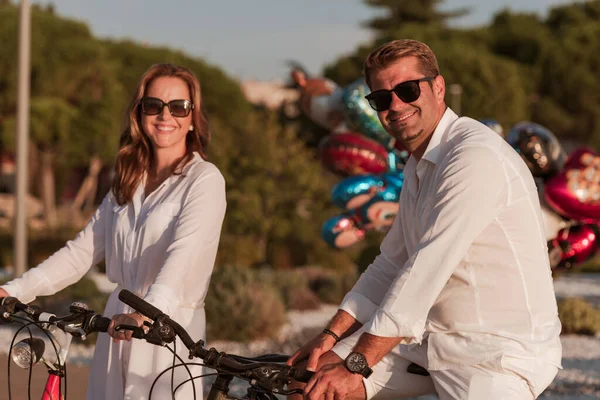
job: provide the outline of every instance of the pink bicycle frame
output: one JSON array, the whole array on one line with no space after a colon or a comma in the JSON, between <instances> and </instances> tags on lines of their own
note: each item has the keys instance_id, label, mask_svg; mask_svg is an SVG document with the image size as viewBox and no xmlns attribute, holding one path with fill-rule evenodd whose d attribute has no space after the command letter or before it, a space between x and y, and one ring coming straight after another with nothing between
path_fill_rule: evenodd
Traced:
<instances>
[{"instance_id":1,"label":"pink bicycle frame","mask_svg":"<svg viewBox=\"0 0 600 400\"><path fill-rule=\"evenodd\" d=\"M52 373L49 373L45 388L42 396L42 400L63 400L63 396L60 392L60 376Z\"/></svg>"}]
</instances>

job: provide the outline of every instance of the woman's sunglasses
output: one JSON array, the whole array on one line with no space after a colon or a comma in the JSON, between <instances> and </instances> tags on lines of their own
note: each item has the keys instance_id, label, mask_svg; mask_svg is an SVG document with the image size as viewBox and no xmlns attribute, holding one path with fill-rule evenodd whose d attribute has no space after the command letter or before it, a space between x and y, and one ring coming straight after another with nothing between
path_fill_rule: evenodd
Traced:
<instances>
[{"instance_id":1,"label":"woman's sunglasses","mask_svg":"<svg viewBox=\"0 0 600 400\"><path fill-rule=\"evenodd\" d=\"M410 103L416 101L421 95L420 82L429 82L435 79L435 77L425 77L419 79L402 82L390 90L384 89L373 92L366 96L365 97L368 101L371 107L378 112L380 112L388 110L392 102L392 93L395 93L399 99L406 103Z\"/></svg>"},{"instance_id":2,"label":"woman's sunglasses","mask_svg":"<svg viewBox=\"0 0 600 400\"><path fill-rule=\"evenodd\" d=\"M179 118L187 117L194 106L190 100L173 100L166 103L160 99L151 97L145 97L140 100L142 112L146 115L157 115L161 113L165 106L167 106L171 115L175 117L181 117Z\"/></svg>"}]
</instances>

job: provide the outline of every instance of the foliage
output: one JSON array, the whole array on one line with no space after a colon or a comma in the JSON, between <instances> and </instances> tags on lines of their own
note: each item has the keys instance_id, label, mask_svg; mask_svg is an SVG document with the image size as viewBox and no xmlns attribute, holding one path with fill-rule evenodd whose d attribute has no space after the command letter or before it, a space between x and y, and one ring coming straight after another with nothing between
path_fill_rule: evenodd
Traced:
<instances>
[{"instance_id":1,"label":"foliage","mask_svg":"<svg viewBox=\"0 0 600 400\"><path fill-rule=\"evenodd\" d=\"M295 243L304 248L314 246L316 238L319 234L319 227L330 206L328 199L332 182L326 176L317 160L314 151L309 149L298 139L294 130L289 127L282 127L274 114L265 111L254 113L250 115L242 132L238 132L234 146L226 146L231 139L226 136L229 132L225 130L218 147L213 154L216 164L224 167L228 189L228 210L225 222L225 232L252 239L257 249L256 263L273 263L276 242ZM227 263L232 261L225 259Z\"/></svg>"},{"instance_id":2,"label":"foliage","mask_svg":"<svg viewBox=\"0 0 600 400\"><path fill-rule=\"evenodd\" d=\"M304 310L317 309L320 305L320 301L316 294L309 289L309 283L307 278L301 269L289 270L281 270L263 269L258 272L259 280L268 286L271 286L277 289L282 299L286 309L299 310Z\"/></svg>"},{"instance_id":3,"label":"foliage","mask_svg":"<svg viewBox=\"0 0 600 400\"><path fill-rule=\"evenodd\" d=\"M594 335L600 332L600 308L594 306L583 299L578 297L574 298L566 298L558 302L559 315L562 325L562 334L575 334Z\"/></svg>"},{"instance_id":4,"label":"foliage","mask_svg":"<svg viewBox=\"0 0 600 400\"><path fill-rule=\"evenodd\" d=\"M349 292L355 284L358 277L355 270L342 272L312 267L314 268L306 268L302 271L306 276L308 280L310 289L316 294L323 303L330 304L340 304L347 292Z\"/></svg>"},{"instance_id":5,"label":"foliage","mask_svg":"<svg viewBox=\"0 0 600 400\"><path fill-rule=\"evenodd\" d=\"M207 328L207 336L212 340L219 339L223 340L248 341L255 339L273 336L281 327L285 319L283 303L275 289L258 279L256 274L251 269L229 266L219 267L214 270L206 300Z\"/></svg>"},{"instance_id":6,"label":"foliage","mask_svg":"<svg viewBox=\"0 0 600 400\"><path fill-rule=\"evenodd\" d=\"M395 0L363 0L368 5L384 9L388 12L382 16L376 16L372 20L368 21L367 26L380 32L384 32L407 23L416 23L426 25L445 25L448 20L454 18L466 15L469 10L465 8L447 12L439 11L439 7L445 0L405 0L401 1Z\"/></svg>"}]
</instances>

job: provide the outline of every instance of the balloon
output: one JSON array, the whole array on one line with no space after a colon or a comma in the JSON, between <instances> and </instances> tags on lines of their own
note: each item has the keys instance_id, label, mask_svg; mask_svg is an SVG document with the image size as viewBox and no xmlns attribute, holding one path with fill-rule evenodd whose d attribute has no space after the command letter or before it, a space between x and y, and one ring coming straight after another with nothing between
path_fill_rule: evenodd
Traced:
<instances>
[{"instance_id":1,"label":"balloon","mask_svg":"<svg viewBox=\"0 0 600 400\"><path fill-rule=\"evenodd\" d=\"M334 82L325 78L307 78L303 72L295 70L291 72L291 76L298 86L300 91L300 97L299 101L300 109L315 123L329 130L336 130L343 121L343 112L342 96L343 90Z\"/></svg>"},{"instance_id":2,"label":"balloon","mask_svg":"<svg viewBox=\"0 0 600 400\"><path fill-rule=\"evenodd\" d=\"M524 121L517 124L511 129L506 139L511 146L520 154L534 176L546 179L552 176L561 170L566 159L566 155L557 139L549 130L538 124L531 122Z\"/></svg>"},{"instance_id":3,"label":"balloon","mask_svg":"<svg viewBox=\"0 0 600 400\"><path fill-rule=\"evenodd\" d=\"M375 196L364 204L354 210L355 216L358 222L358 226L366 230L387 231L391 226L399 210L399 190L391 186L389 186Z\"/></svg>"},{"instance_id":4,"label":"balloon","mask_svg":"<svg viewBox=\"0 0 600 400\"><path fill-rule=\"evenodd\" d=\"M344 107L344 112L346 124L351 130L359 132L376 141L388 149L394 148L395 139L386 132L379 120L376 111L371 108L368 102L364 97L370 93L370 88L366 85L365 79L361 77L343 89L342 96L342 103Z\"/></svg>"},{"instance_id":5,"label":"balloon","mask_svg":"<svg viewBox=\"0 0 600 400\"><path fill-rule=\"evenodd\" d=\"M337 248L345 248L353 245L363 240L365 236L365 231L357 227L356 223L351 215L340 215L327 219L322 227L322 238L331 246Z\"/></svg>"},{"instance_id":6,"label":"balloon","mask_svg":"<svg viewBox=\"0 0 600 400\"><path fill-rule=\"evenodd\" d=\"M559 231L566 227L567 223L561 216L556 213L546 205L542 203L541 207L542 215L544 223L546 236L546 240L550 240L556 237Z\"/></svg>"},{"instance_id":7,"label":"balloon","mask_svg":"<svg viewBox=\"0 0 600 400\"><path fill-rule=\"evenodd\" d=\"M600 234L600 228L594 224L579 224L564 229L560 231L555 239L549 241L548 245L551 268L556 269L568 269L589 259L596 253L600 244L598 237Z\"/></svg>"},{"instance_id":8,"label":"balloon","mask_svg":"<svg viewBox=\"0 0 600 400\"><path fill-rule=\"evenodd\" d=\"M387 171L388 167L388 153L385 148L376 142L356 133L350 132L329 135L323 139L319 145L319 151L321 159L326 168L333 172L348 176L368 173L375 174L379 174Z\"/></svg>"},{"instance_id":9,"label":"balloon","mask_svg":"<svg viewBox=\"0 0 600 400\"><path fill-rule=\"evenodd\" d=\"M479 121L491 129L502 137L504 137L504 130L502 126L499 122L493 119L481 119Z\"/></svg>"},{"instance_id":10,"label":"balloon","mask_svg":"<svg viewBox=\"0 0 600 400\"><path fill-rule=\"evenodd\" d=\"M546 202L557 212L565 217L584 222L594 222L600 219L600 158L592 149L580 148L570 154L563 171L549 180L546 184L544 192Z\"/></svg>"},{"instance_id":11,"label":"balloon","mask_svg":"<svg viewBox=\"0 0 600 400\"><path fill-rule=\"evenodd\" d=\"M334 186L332 190L332 198L335 205L346 209L353 209L362 206L376 196L385 201L397 201L403 184L404 178L402 171L394 174L372 175L365 175L349 177Z\"/></svg>"},{"instance_id":12,"label":"balloon","mask_svg":"<svg viewBox=\"0 0 600 400\"><path fill-rule=\"evenodd\" d=\"M322 230L322 236L327 243L334 247L341 248L348 247L363 239L366 231L374 230L385 231L390 228L399 210L399 198L404 179L402 172L379 175L367 175L350 177L336 185L332 190L332 196L335 204L349 210L345 213L331 218L324 223Z\"/></svg>"}]
</instances>

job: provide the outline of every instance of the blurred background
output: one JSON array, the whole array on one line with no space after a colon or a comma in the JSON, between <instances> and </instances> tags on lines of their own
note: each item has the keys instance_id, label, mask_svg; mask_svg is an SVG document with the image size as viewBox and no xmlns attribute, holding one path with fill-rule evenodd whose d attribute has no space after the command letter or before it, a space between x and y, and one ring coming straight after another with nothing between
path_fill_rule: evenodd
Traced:
<instances>
[{"instance_id":1,"label":"blurred background","mask_svg":"<svg viewBox=\"0 0 600 400\"><path fill-rule=\"evenodd\" d=\"M348 88L360 78L363 58L378 45L395 38L413 38L426 42L436 54L447 85L447 102L460 114L481 120L492 119L503 132L510 132L519 122L530 121L547 128L567 153L586 145L595 157L600 140L600 1L353 0L253 1L86 1L32 1L31 18L31 75L29 163L27 182L28 266L33 266L48 257L81 229L109 189L125 109L140 75L155 62L172 62L189 68L199 76L213 135L207 155L226 177L228 205L208 307L209 337L244 341L277 336L289 310L307 310L338 302L377 253L384 231L366 228L360 242L344 248L328 242L322 224L340 211L332 199L332 188L353 173L336 170L324 159L322 142L335 133L300 107L302 89L289 73L298 70L307 77L331 82L339 88ZM5 281L14 273L13 241L16 155L19 1L0 0L0 270ZM583 274L590 294L585 300L560 306L577 316L566 332L593 334L600 332L600 290L596 280L585 275L600 271L595 246L556 274ZM53 298L38 301L60 305L82 297L100 311L111 284L102 280L103 265L99 265L80 283ZM248 332L219 323L217 316L233 312L247 320ZM600 373L597 368L592 375L591 390L600 390ZM555 210L566 227L575 217ZM566 299L583 296L583 292L564 290Z\"/></svg>"}]
</instances>

